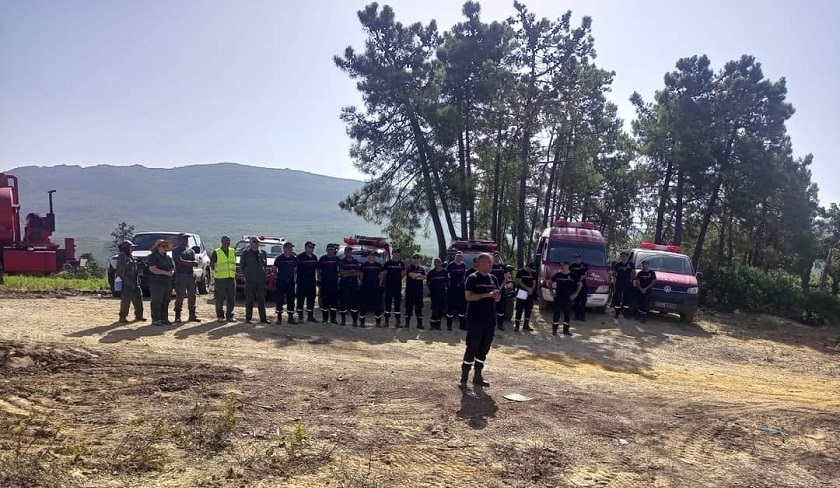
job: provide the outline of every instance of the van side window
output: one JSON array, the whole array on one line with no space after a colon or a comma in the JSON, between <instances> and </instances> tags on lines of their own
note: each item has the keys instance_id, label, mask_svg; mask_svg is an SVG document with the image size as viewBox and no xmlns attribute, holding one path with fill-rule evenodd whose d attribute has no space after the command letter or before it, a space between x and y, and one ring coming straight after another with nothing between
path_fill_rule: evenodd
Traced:
<instances>
[{"instance_id":1,"label":"van side window","mask_svg":"<svg viewBox=\"0 0 840 488\"><path fill-rule=\"evenodd\" d=\"M545 237L541 237L539 241L538 246L536 251L537 255L539 255L543 258L544 258L546 238Z\"/></svg>"}]
</instances>

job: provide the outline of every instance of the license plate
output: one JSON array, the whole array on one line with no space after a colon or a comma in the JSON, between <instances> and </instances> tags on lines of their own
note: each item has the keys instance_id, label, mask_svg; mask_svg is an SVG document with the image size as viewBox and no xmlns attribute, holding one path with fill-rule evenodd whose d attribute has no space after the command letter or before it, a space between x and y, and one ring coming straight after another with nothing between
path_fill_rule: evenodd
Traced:
<instances>
[{"instance_id":1,"label":"license plate","mask_svg":"<svg viewBox=\"0 0 840 488\"><path fill-rule=\"evenodd\" d=\"M672 310L677 308L676 304L661 302L655 302L654 305L655 307L665 309Z\"/></svg>"}]
</instances>

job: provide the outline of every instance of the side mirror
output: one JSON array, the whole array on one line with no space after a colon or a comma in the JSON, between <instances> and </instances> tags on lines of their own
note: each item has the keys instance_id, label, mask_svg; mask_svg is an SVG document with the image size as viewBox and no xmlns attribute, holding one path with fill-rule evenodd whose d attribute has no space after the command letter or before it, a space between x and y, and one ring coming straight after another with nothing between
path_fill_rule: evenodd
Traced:
<instances>
[{"instance_id":1,"label":"side mirror","mask_svg":"<svg viewBox=\"0 0 840 488\"><path fill-rule=\"evenodd\" d=\"M703 273L701 272L696 272L695 275L697 280L699 281L703 279Z\"/></svg>"},{"instance_id":2,"label":"side mirror","mask_svg":"<svg viewBox=\"0 0 840 488\"><path fill-rule=\"evenodd\" d=\"M196 254L200 254L201 251L199 246L194 246L191 248Z\"/></svg>"}]
</instances>

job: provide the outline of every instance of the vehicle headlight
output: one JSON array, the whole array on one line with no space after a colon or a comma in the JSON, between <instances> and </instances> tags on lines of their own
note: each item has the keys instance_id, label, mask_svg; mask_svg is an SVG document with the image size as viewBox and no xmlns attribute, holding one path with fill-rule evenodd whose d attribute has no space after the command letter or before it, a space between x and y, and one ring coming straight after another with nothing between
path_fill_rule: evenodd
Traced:
<instances>
[{"instance_id":1,"label":"vehicle headlight","mask_svg":"<svg viewBox=\"0 0 840 488\"><path fill-rule=\"evenodd\" d=\"M601 294L610 292L609 291L609 285L601 285L596 288L595 293Z\"/></svg>"},{"instance_id":2,"label":"vehicle headlight","mask_svg":"<svg viewBox=\"0 0 840 488\"><path fill-rule=\"evenodd\" d=\"M698 294L699 288L697 287L690 287L687 289L687 293L690 294Z\"/></svg>"}]
</instances>

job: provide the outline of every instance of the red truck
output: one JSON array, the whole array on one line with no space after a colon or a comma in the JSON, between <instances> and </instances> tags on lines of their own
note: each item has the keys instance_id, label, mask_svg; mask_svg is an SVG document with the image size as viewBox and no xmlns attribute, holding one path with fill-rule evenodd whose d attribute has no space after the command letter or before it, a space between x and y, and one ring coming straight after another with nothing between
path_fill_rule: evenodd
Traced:
<instances>
[{"instance_id":1,"label":"red truck","mask_svg":"<svg viewBox=\"0 0 840 488\"><path fill-rule=\"evenodd\" d=\"M345 245L338 249L337 257L344 258L344 250L348 247L352 249L352 255L359 263L365 263L367 254L374 253L376 257L376 262L383 264L389 260L391 256L391 248L385 237L372 237L360 235L356 235L351 237L345 237L343 241Z\"/></svg>"},{"instance_id":2,"label":"red truck","mask_svg":"<svg viewBox=\"0 0 840 488\"><path fill-rule=\"evenodd\" d=\"M642 242L638 248L628 249L629 260L633 262L637 270L641 270L643 261L647 261L651 270L656 273L656 281L650 292L649 309L664 313L677 313L683 322L692 323L698 307L699 282L702 278L702 273L696 272L693 267L689 257L681 253L681 247L674 245L665 245L646 242Z\"/></svg>"},{"instance_id":3,"label":"red truck","mask_svg":"<svg viewBox=\"0 0 840 488\"><path fill-rule=\"evenodd\" d=\"M585 288L587 295L587 307L603 312L606 308L610 294L609 275L606 258L606 241L592 222L570 222L563 220L557 220L552 227L546 228L539 239L535 260L537 264L540 303L546 305L553 302L550 279L559 269L559 263L563 261L572 262L574 254L580 254L582 261L590 266L585 278Z\"/></svg>"}]
</instances>

